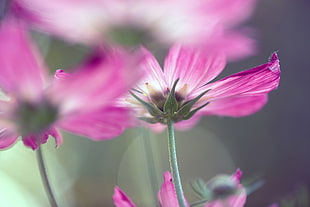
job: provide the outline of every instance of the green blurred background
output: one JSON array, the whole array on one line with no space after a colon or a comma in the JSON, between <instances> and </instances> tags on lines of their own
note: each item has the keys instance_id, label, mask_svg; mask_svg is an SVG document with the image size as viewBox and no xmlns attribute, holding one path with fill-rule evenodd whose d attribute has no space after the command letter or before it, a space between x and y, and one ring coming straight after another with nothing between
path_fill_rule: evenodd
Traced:
<instances>
[{"instance_id":1,"label":"green blurred background","mask_svg":"<svg viewBox=\"0 0 310 207\"><path fill-rule=\"evenodd\" d=\"M278 50L282 71L280 87L270 94L268 104L259 112L251 116L237 119L218 117L205 117L196 127L189 131L176 133L180 169L186 196L190 202L195 200L189 184L193 179L200 177L207 180L220 173L232 174L236 168L241 168L245 178L260 176L265 182L264 186L248 197L246 207L264 207L270 204L295 195L299 185L310 188L310 145L308 120L310 101L309 93L310 85L309 77L310 19L310 0L260 0L254 16L246 24L257 29L257 37L259 44L259 51L257 55L238 62L228 64L221 77L264 63L273 51ZM51 181L62 207L106 207L113 206L112 198L114 185L120 186L133 200L139 207L155 207L156 192L162 181L162 173L170 168L168 164L166 134L153 134L144 129L130 129L122 136L112 140L97 142L64 133L64 144L55 150L52 138L43 148ZM0 152L0 207L25 207L48 206L47 198L44 191L39 174L34 152L18 142L13 148ZM64 44L54 39L50 44L46 56L48 64L53 70L73 66L87 53L86 49L80 46ZM46 42L47 38L35 35L43 46ZM154 163L149 164L152 158Z\"/></svg>"}]
</instances>

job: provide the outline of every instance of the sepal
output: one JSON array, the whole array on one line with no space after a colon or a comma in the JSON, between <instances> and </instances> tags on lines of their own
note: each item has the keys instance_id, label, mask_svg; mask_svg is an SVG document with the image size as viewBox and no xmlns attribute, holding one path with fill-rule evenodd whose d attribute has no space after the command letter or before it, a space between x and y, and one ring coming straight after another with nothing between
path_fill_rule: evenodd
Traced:
<instances>
[{"instance_id":1,"label":"sepal","mask_svg":"<svg viewBox=\"0 0 310 207\"><path fill-rule=\"evenodd\" d=\"M195 98L189 101L180 108L177 112L177 114L181 115L185 117L190 113L190 111L196 102L209 91L211 90L209 89L205 91Z\"/></svg>"},{"instance_id":2,"label":"sepal","mask_svg":"<svg viewBox=\"0 0 310 207\"><path fill-rule=\"evenodd\" d=\"M184 117L183 120L187 120L194 116L195 113L209 104L211 102L208 102L199 107L191 111L187 114L188 115Z\"/></svg>"},{"instance_id":3,"label":"sepal","mask_svg":"<svg viewBox=\"0 0 310 207\"><path fill-rule=\"evenodd\" d=\"M136 95L134 93L130 92L131 95L145 107L149 113L153 116L157 116L163 113L161 112L163 111L161 111L155 106L143 100Z\"/></svg>"},{"instance_id":4,"label":"sepal","mask_svg":"<svg viewBox=\"0 0 310 207\"><path fill-rule=\"evenodd\" d=\"M175 93L175 89L177 84L179 80L178 78L174 83L172 88L164 105L164 112L169 113L167 114L173 115L178 109L178 103L176 99Z\"/></svg>"}]
</instances>

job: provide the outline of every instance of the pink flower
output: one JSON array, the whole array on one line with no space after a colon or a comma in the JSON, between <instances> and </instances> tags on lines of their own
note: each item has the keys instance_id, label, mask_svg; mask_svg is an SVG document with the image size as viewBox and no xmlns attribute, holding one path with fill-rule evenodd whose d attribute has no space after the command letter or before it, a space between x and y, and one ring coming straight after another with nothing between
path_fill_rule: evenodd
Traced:
<instances>
[{"instance_id":1,"label":"pink flower","mask_svg":"<svg viewBox=\"0 0 310 207\"><path fill-rule=\"evenodd\" d=\"M128 55L123 51L106 51L99 49L82 65L75 69L71 75L61 70L56 71L55 80L48 77L46 68L41 57L27 35L27 31L22 24L17 24L13 19L9 19L0 25L0 86L2 90L0 106L1 115L0 120L0 150L9 147L21 136L22 140L26 146L36 149L48 140L49 134L56 139L56 146L60 145L62 141L61 135L57 129L58 127L71 132L88 137L94 140L100 140L114 137L122 133L125 128L132 125L130 111L119 107L115 103L115 99L131 88L141 75L136 65L137 57Z\"/></svg>"},{"instance_id":2,"label":"pink flower","mask_svg":"<svg viewBox=\"0 0 310 207\"><path fill-rule=\"evenodd\" d=\"M63 37L71 41L81 41L87 43L101 42L103 37L104 41L141 42L148 42L153 39L160 43L170 45L175 42L207 48L221 48L225 50L231 58L239 58L245 55L253 54L253 41L245 35L245 31L234 29L241 23L249 17L253 12L256 0L237 0L233 1L225 0L197 0L193 1L185 0L171 0L167 1L149 0L134 0L130 1L116 0L55 0L51 1L31 0L13 0L11 4L11 10L14 15L25 20L35 27L43 31Z\"/></svg>"},{"instance_id":3,"label":"pink flower","mask_svg":"<svg viewBox=\"0 0 310 207\"><path fill-rule=\"evenodd\" d=\"M244 187L240 183L240 178L236 179L236 175L241 171L237 170L236 174L231 176L223 175L221 176L225 178L225 183L220 183L220 185L213 180L219 179L216 177L210 181L213 186L208 187L210 183L206 185L209 191L210 189L212 194L210 195L214 197L209 201L204 204L204 207L227 207L225 206L234 207L243 207L246 201L246 192ZM158 193L158 200L161 207L178 207L178 202L177 197L175 192L171 174L168 171L164 173L164 181ZM113 196L114 204L118 207L137 207L132 201L119 187L115 187ZM216 197L220 189L222 194L224 188L228 190L226 195L221 197Z\"/></svg>"},{"instance_id":4,"label":"pink flower","mask_svg":"<svg viewBox=\"0 0 310 207\"><path fill-rule=\"evenodd\" d=\"M150 126L156 131L161 131L165 126L168 117L176 123L176 127L180 129L187 129L192 127L203 115L214 115L236 117L246 116L254 113L262 108L267 103L267 94L278 86L280 79L280 67L278 58L276 53L273 53L270 59L267 63L245 71L232 75L220 80L210 83L225 67L225 56L221 53L213 53L205 54L204 52L185 46L176 45L171 48L167 57L166 57L163 71L151 53L144 49L146 57L143 67L147 75L135 88L131 94L127 99L129 106L135 109L139 118L151 124ZM171 104L170 99L173 101L173 107Z\"/></svg>"}]
</instances>

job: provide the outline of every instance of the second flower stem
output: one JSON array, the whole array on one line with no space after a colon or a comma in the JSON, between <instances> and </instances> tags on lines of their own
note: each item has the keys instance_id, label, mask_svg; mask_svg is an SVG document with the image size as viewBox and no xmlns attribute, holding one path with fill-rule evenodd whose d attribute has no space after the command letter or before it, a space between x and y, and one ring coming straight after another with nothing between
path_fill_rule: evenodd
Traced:
<instances>
[{"instance_id":1,"label":"second flower stem","mask_svg":"<svg viewBox=\"0 0 310 207\"><path fill-rule=\"evenodd\" d=\"M51 187L46 170L45 161L44 163L43 155L42 151L41 146L37 149L37 159L40 172L43 183L44 186L50 202L51 206L52 207L58 207L58 205L57 203Z\"/></svg>"},{"instance_id":2,"label":"second flower stem","mask_svg":"<svg viewBox=\"0 0 310 207\"><path fill-rule=\"evenodd\" d=\"M174 132L174 122L170 120L167 121L168 135L168 140L169 158L170 166L176 193L177 194L178 202L180 207L187 207L186 202L185 200L181 182L178 166L177 156L176 151L176 146Z\"/></svg>"}]
</instances>

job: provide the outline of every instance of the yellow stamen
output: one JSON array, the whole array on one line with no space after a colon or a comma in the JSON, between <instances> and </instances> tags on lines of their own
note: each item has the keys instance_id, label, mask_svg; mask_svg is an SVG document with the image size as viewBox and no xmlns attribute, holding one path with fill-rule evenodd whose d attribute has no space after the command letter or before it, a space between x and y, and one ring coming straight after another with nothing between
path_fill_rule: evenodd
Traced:
<instances>
[{"instance_id":1,"label":"yellow stamen","mask_svg":"<svg viewBox=\"0 0 310 207\"><path fill-rule=\"evenodd\" d=\"M157 91L153 86L148 83L145 83L145 85L149 93L149 95L156 93Z\"/></svg>"},{"instance_id":2,"label":"yellow stamen","mask_svg":"<svg viewBox=\"0 0 310 207\"><path fill-rule=\"evenodd\" d=\"M186 84L184 84L181 89L178 90L178 92L181 96L186 97L187 93L187 91L188 85Z\"/></svg>"}]
</instances>

